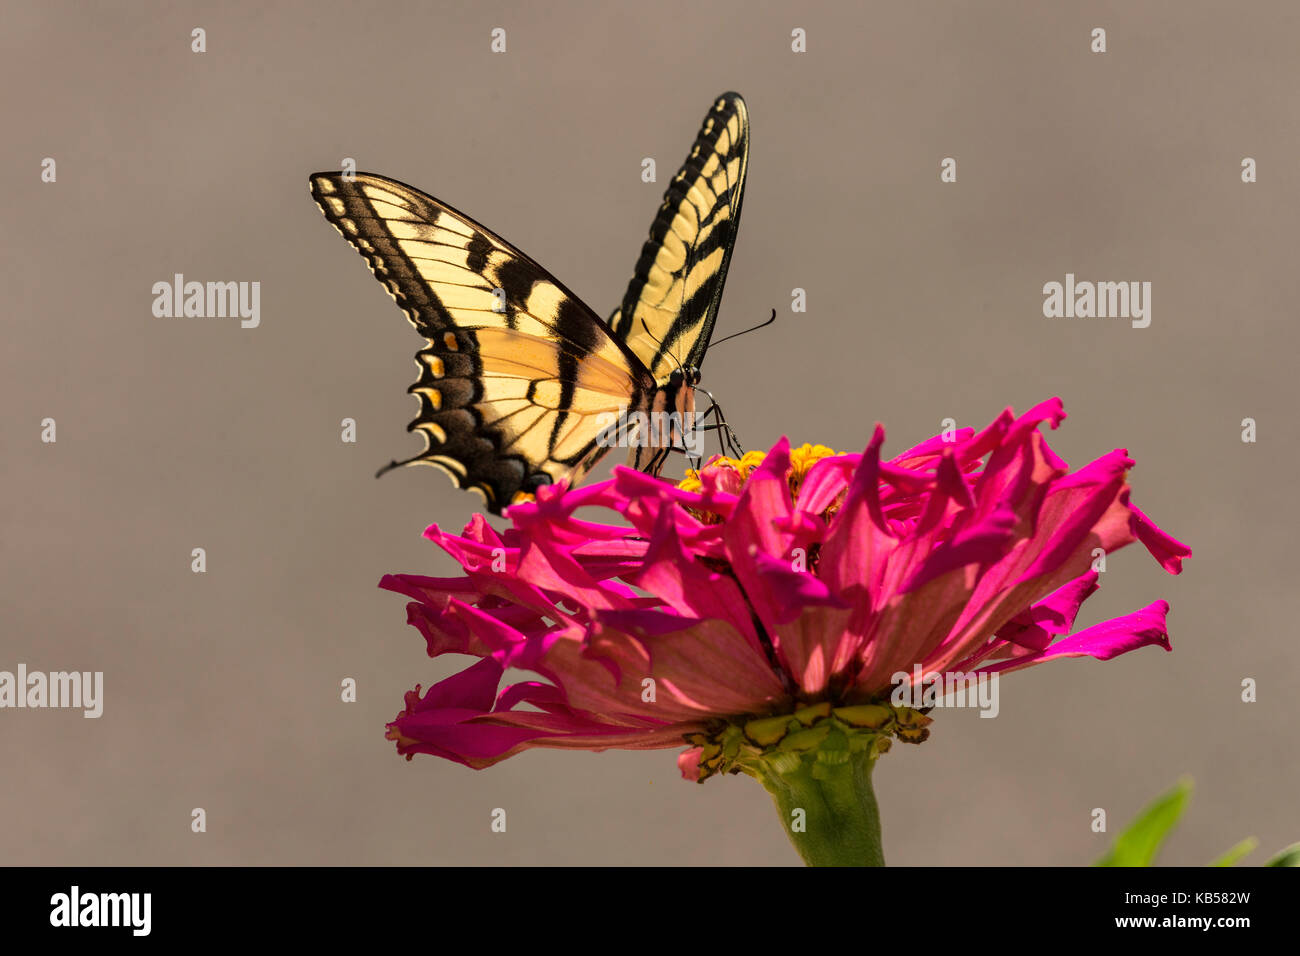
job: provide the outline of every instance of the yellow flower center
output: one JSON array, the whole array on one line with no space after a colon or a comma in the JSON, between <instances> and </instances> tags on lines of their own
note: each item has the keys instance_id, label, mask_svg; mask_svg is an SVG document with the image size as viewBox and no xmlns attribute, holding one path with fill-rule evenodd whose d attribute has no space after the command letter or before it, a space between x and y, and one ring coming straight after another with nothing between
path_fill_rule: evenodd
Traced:
<instances>
[{"instance_id":1,"label":"yellow flower center","mask_svg":"<svg viewBox=\"0 0 1300 956\"><path fill-rule=\"evenodd\" d=\"M809 470L819 460L841 454L826 446L806 443L790 452L791 466L786 476L793 496L797 496L800 487ZM761 451L749 451L739 459L718 455L705 464L705 469L724 468L735 472L743 483L756 468L762 464L767 454ZM684 478L677 487L692 492L700 492L703 487L698 471L688 468Z\"/></svg>"}]
</instances>

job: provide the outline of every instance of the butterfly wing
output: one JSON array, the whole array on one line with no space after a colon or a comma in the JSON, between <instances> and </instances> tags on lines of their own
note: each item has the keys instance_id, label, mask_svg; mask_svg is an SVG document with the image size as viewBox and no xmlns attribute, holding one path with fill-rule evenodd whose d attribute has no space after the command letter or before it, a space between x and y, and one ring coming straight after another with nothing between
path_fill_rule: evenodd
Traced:
<instances>
[{"instance_id":1,"label":"butterfly wing","mask_svg":"<svg viewBox=\"0 0 1300 956\"><path fill-rule=\"evenodd\" d=\"M409 389L420 401L419 415L408 427L425 436L426 450L403 464L433 464L447 471L459 487L480 492L496 515L519 494L568 476L575 483L607 449L598 441L606 423L601 414L646 408L657 385L639 360L589 308L532 259L458 211L412 187L376 174L327 172L311 176L311 194L327 218L357 250L429 345L415 356L420 378Z\"/></svg>"},{"instance_id":2,"label":"butterfly wing","mask_svg":"<svg viewBox=\"0 0 1300 956\"><path fill-rule=\"evenodd\" d=\"M748 161L749 127L747 108L740 94L728 92L718 98L705 118L689 154L666 191L620 308L611 317L610 326L649 370L658 384L665 385L676 368L699 368L713 330L739 222Z\"/></svg>"}]
</instances>

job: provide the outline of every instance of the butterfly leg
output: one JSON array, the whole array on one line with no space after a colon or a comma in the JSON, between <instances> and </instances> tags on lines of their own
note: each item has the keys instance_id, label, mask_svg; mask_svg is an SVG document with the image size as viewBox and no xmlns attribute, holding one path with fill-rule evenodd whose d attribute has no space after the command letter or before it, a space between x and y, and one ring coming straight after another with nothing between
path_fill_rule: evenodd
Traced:
<instances>
[{"instance_id":1,"label":"butterfly leg","mask_svg":"<svg viewBox=\"0 0 1300 956\"><path fill-rule=\"evenodd\" d=\"M696 388L710 399L710 406L700 417L700 421L707 420L711 415L714 420L714 424L706 426L701 430L717 430L720 434L720 444L724 445L724 450L729 453L731 457L739 458L743 456L744 450L736 434L727 421L721 406L707 390Z\"/></svg>"},{"instance_id":2,"label":"butterfly leg","mask_svg":"<svg viewBox=\"0 0 1300 956\"><path fill-rule=\"evenodd\" d=\"M672 448L665 447L656 450L654 457L647 464L643 470L645 474L658 475Z\"/></svg>"},{"instance_id":3,"label":"butterfly leg","mask_svg":"<svg viewBox=\"0 0 1300 956\"><path fill-rule=\"evenodd\" d=\"M658 475L669 455L674 452L682 454L687 460L687 468L697 471L702 467L704 460L701 456L694 455L683 445L666 446L657 450L655 455L644 468L643 471L648 474Z\"/></svg>"},{"instance_id":4,"label":"butterfly leg","mask_svg":"<svg viewBox=\"0 0 1300 956\"><path fill-rule=\"evenodd\" d=\"M725 422L717 423L698 427L700 431L715 431L720 433L720 448L722 452L730 457L739 458L743 456L744 452L731 428Z\"/></svg>"}]
</instances>

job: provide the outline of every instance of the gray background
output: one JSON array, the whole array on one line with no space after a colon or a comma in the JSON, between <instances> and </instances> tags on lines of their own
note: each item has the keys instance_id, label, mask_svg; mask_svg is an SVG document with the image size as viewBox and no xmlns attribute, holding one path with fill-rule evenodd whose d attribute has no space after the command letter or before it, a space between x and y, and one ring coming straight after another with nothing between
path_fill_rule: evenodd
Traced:
<instances>
[{"instance_id":1,"label":"gray background","mask_svg":"<svg viewBox=\"0 0 1300 956\"><path fill-rule=\"evenodd\" d=\"M306 176L343 160L413 183L499 230L605 315L620 298L664 186L716 93L735 88L747 97L753 126L750 179L718 335L780 313L779 323L711 354L705 379L750 448L782 436L860 451L878 419L894 453L938 431L945 416L981 427L1000 411L1060 394L1071 417L1050 440L1075 467L1119 446L1135 455L1134 501L1197 551L1182 578L1168 577L1137 547L1115 555L1081 626L1168 598L1174 653L1148 648L1112 662L1058 661L1004 680L999 719L941 711L927 745L895 748L876 768L888 860L896 864L1083 864L1110 844L1088 828L1094 806L1110 811L1113 830L1186 771L1199 790L1162 862L1198 864L1250 833L1270 852L1299 837L1294 572L1295 374L1299 9L1293 4L578 4L5 4L0 60L3 113L3 537L0 668L104 670L107 700L101 720L66 711L0 711L0 861L30 864L797 864L765 792L747 777L683 783L671 752L528 752L480 773L432 757L403 762L382 735L407 689L458 671L467 658L428 659L399 597L374 587L384 571L450 573L451 563L419 536L429 522L458 529L477 502L429 468L372 480L374 468L421 446L406 431L418 336L309 199ZM1121 320L1044 319L1041 286L1065 276L1153 282L1153 325L1140 331ZM260 280L262 321L153 318L151 285L178 272L196 280ZM508 53L489 53L491 27L508 29ZM1239 702L1243 677L1260 680L1259 703ZM639 181L643 156L659 160L660 183ZM1089 52L1092 27L1108 29L1109 53ZM790 315L790 289L807 289L809 312ZM1240 182L1241 157L1258 159L1259 183ZM338 702L343 677L359 681L359 703ZM358 444L339 442L341 418L359 421ZM207 809L208 833L190 833L190 808ZM958 159L958 183L940 184L939 162ZM190 573L191 548L207 548L208 573ZM508 833L489 832L492 808L508 809ZM794 26L808 30L808 53L789 52ZM1239 440L1245 416L1259 420L1258 444ZM39 181L44 156L57 158L58 183ZM190 53L192 27L207 29L207 53ZM44 417L58 420L57 444L40 443Z\"/></svg>"}]
</instances>

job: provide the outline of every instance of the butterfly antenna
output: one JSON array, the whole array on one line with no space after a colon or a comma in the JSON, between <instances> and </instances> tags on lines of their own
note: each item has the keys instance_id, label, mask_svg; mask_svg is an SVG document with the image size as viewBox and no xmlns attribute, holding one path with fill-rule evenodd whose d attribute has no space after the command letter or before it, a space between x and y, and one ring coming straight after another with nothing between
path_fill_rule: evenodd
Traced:
<instances>
[{"instance_id":1,"label":"butterfly antenna","mask_svg":"<svg viewBox=\"0 0 1300 956\"><path fill-rule=\"evenodd\" d=\"M773 308L771 317L764 322L742 331L731 334L712 343L709 347L710 349L719 345L726 341L763 328L775 322L776 318L776 310Z\"/></svg>"}]
</instances>

